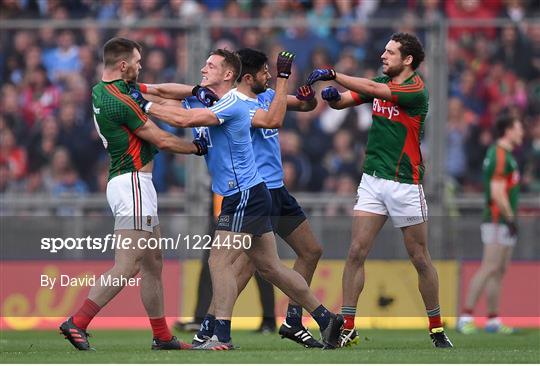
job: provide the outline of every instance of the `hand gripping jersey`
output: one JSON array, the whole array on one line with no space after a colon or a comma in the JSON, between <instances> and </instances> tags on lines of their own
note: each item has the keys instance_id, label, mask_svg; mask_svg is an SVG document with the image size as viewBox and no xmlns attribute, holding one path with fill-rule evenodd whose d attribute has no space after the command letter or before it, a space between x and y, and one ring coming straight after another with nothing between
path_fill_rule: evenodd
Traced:
<instances>
[{"instance_id":1,"label":"hand gripping jersey","mask_svg":"<svg viewBox=\"0 0 540 366\"><path fill-rule=\"evenodd\" d=\"M421 184L424 176L424 167L420 147L420 141L423 135L424 123L428 110L428 92L421 77L415 72L401 84L394 84L388 76L375 77L373 81L387 84L392 93L392 100L388 101L357 93L351 92L352 96L357 104L372 102L373 113L372 114L373 122L368 135L368 141L363 171L370 175L403 183L416 184Z\"/></svg>"},{"instance_id":2,"label":"hand gripping jersey","mask_svg":"<svg viewBox=\"0 0 540 366\"><path fill-rule=\"evenodd\" d=\"M246 97L233 89L226 94L215 104L209 109L215 113L220 122L220 125L195 128L193 130L195 137L203 133L209 143L209 151L205 157L212 180L212 191L225 197L249 189L263 181L257 170L251 141L250 130L252 116L250 112L249 104L245 101ZM185 109L198 108L205 108L195 97L189 97L184 100Z\"/></svg>"},{"instance_id":3,"label":"hand gripping jersey","mask_svg":"<svg viewBox=\"0 0 540 366\"><path fill-rule=\"evenodd\" d=\"M252 142L257 166L260 174L267 185L268 189L275 189L280 188L284 185L283 180L283 172L279 139L279 129L250 128L251 129ZM257 95L257 99L248 99L251 104L250 111L252 117L258 109L262 109L267 112L276 92L268 88L266 91Z\"/></svg>"},{"instance_id":4,"label":"hand gripping jersey","mask_svg":"<svg viewBox=\"0 0 540 366\"><path fill-rule=\"evenodd\" d=\"M484 221L496 223L504 222L500 214L500 210L496 203L492 200L491 185L491 180L503 180L505 185L505 190L508 195L509 202L513 213L516 214L519 196L519 172L517 163L511 152L496 144L492 144L488 149L483 164L483 176L485 203L484 214Z\"/></svg>"},{"instance_id":5,"label":"hand gripping jersey","mask_svg":"<svg viewBox=\"0 0 540 366\"><path fill-rule=\"evenodd\" d=\"M147 121L147 116L142 112L137 104L127 94L129 88L126 82L121 79L109 82L101 81L92 88L92 100L93 114L95 126L110 157L109 180L116 176L126 173L137 171L153 159L153 157L158 151L156 147L150 143L139 138L134 132Z\"/></svg>"}]
</instances>

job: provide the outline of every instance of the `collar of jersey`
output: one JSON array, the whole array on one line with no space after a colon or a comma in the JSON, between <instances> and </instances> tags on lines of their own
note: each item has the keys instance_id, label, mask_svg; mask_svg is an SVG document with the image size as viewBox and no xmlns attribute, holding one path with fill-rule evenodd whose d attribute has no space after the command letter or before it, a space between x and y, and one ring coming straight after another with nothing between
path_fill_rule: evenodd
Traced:
<instances>
[{"instance_id":1,"label":"collar of jersey","mask_svg":"<svg viewBox=\"0 0 540 366\"><path fill-rule=\"evenodd\" d=\"M238 97L239 98L244 101L250 101L255 102L259 101L255 98L252 98L240 92L235 88L231 90L231 92L236 94Z\"/></svg>"},{"instance_id":2,"label":"collar of jersey","mask_svg":"<svg viewBox=\"0 0 540 366\"><path fill-rule=\"evenodd\" d=\"M413 77L417 75L417 73L415 70L411 75L410 77L403 81L403 83L399 84L393 82L393 80L390 80L390 83L397 85L403 85L408 81L412 79Z\"/></svg>"},{"instance_id":3,"label":"collar of jersey","mask_svg":"<svg viewBox=\"0 0 540 366\"><path fill-rule=\"evenodd\" d=\"M116 80L106 81L101 80L101 82L108 84L110 84L120 81L125 81L122 79L114 79Z\"/></svg>"}]
</instances>

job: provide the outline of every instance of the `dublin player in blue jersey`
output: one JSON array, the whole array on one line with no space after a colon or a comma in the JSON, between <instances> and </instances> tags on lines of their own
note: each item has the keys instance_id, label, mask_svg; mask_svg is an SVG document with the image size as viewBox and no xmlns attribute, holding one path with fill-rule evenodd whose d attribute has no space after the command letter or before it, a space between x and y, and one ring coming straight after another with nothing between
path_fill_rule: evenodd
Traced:
<instances>
[{"instance_id":1,"label":"dublin player in blue jersey","mask_svg":"<svg viewBox=\"0 0 540 366\"><path fill-rule=\"evenodd\" d=\"M198 348L203 349L232 349L230 330L232 311L238 292L237 282L231 267L244 251L260 274L311 313L321 328L323 345L328 348L334 348L338 345L339 330L343 322L342 318L332 313L317 300L300 274L282 264L278 256L270 219L272 207L271 196L258 171L253 152L250 129L252 120L262 119L272 121L283 118L286 106L285 83L290 73L292 56L284 51L278 56L278 74L277 93L267 112L261 109L252 114L246 95L231 89L240 72L241 64L237 55L225 50L216 50L210 55L201 71L203 76L201 85L210 89L221 99L208 109L185 109L148 102L137 90L133 89L132 98L137 101L143 111L178 127L208 127L210 143L207 162L212 180L212 190L224 197L214 242L219 245L212 247L209 262L212 280L216 322L213 337ZM251 243L249 249L236 249L231 245L220 245L234 242L239 234Z\"/></svg>"},{"instance_id":2,"label":"dublin player in blue jersey","mask_svg":"<svg viewBox=\"0 0 540 366\"><path fill-rule=\"evenodd\" d=\"M302 209L294 198L287 190L283 182L283 172L279 139L279 129L283 123L283 117L276 122L253 118L252 123L252 143L259 172L267 185L272 197L272 222L275 233L282 237L298 256L293 267L310 284L319 259L322 254L322 248L313 233ZM246 94L257 94L257 100L252 100L252 114L258 107L267 111L275 96L275 91L267 87L271 76L268 70L268 59L264 53L251 49L243 49L238 52L242 61L242 71L237 89ZM302 307L290 299L286 318L280 328L279 335L291 339L307 347L323 347L320 343L316 341L302 324ZM304 86L297 90L296 96L287 96L287 110L309 111L314 109L317 104L312 87ZM248 277L243 284L239 283L238 286L246 286Z\"/></svg>"},{"instance_id":3,"label":"dublin player in blue jersey","mask_svg":"<svg viewBox=\"0 0 540 366\"><path fill-rule=\"evenodd\" d=\"M293 267L310 284L319 259L322 254L322 248L313 234L302 208L284 186L278 130L283 125L283 119L280 115L270 120L253 118L252 122L251 137L258 169L272 196L272 208L271 219L273 230L288 243L298 256ZM267 86L271 77L268 70L267 57L264 53L250 49L244 49L237 52L242 60L242 71L238 81L238 90L243 95L254 92L257 98L245 98L246 102L251 103L250 114L254 116L259 108L268 111L276 92ZM207 94L202 95L203 90L182 84L159 84L143 86L143 89L155 95L165 95L169 97L184 98L183 105L186 109L209 107L218 98ZM322 348L322 344L316 340L302 324L302 307L291 300L287 310L287 316L279 331L282 337L291 339L309 348ZM308 111L313 110L317 104L313 89L304 85L298 89L295 96L290 95L286 96L287 110ZM237 281L238 293L243 290L256 270L245 254L236 259L234 267ZM198 332L193 339L193 346L202 344L213 335L215 320L215 310L212 302ZM204 136L209 139L214 139L213 127L198 127L192 129L195 137ZM215 158L210 154L208 161ZM210 145L215 143L210 141Z\"/></svg>"},{"instance_id":4,"label":"dublin player in blue jersey","mask_svg":"<svg viewBox=\"0 0 540 366\"><path fill-rule=\"evenodd\" d=\"M282 117L269 120L253 117L251 133L253 148L258 169L272 196L272 214L271 219L274 232L279 235L288 243L298 256L293 267L310 284L319 259L322 254L322 248L313 234L302 208L284 186L279 139L279 129L283 123L284 112ZM242 60L242 71L238 79L237 91L246 96L245 100L250 104L250 113L255 116L258 109L268 110L276 94L274 90L268 88L268 83L271 78L268 68L268 59L264 53L251 49L242 49L237 52ZM302 324L302 307L290 299L286 317L278 333L284 338L288 338L308 348L323 348L322 344L316 340ZM296 96L286 95L287 110L307 111L313 110L317 105L313 89L307 86L302 86L297 91ZM237 280L238 294L243 290L256 270L245 254L237 259L234 267ZM213 335L214 308L212 303L198 333L194 336L193 345L197 345ZM190 104L192 106L203 104L192 96Z\"/></svg>"}]
</instances>

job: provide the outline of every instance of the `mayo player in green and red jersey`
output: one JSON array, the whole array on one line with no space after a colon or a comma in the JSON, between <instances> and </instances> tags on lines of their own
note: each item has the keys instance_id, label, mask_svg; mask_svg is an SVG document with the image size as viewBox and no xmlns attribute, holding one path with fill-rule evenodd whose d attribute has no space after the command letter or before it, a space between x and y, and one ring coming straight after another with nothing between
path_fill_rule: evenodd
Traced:
<instances>
[{"instance_id":1,"label":"mayo player in green and red jersey","mask_svg":"<svg viewBox=\"0 0 540 366\"><path fill-rule=\"evenodd\" d=\"M83 304L74 315L61 324L60 331L77 350L91 350L86 329L96 314L121 291L127 281L140 272L141 276L140 288L142 301L148 316L153 332L152 349L157 350L191 348L191 346L180 342L170 333L164 315L163 289L161 276L162 260L161 248L150 249L138 243L147 243L151 237L159 239L160 233L157 211L157 196L152 181L153 158L158 148L175 153L204 155L207 151L206 139L197 139L192 142L177 137L162 130L145 115L127 93L137 79L141 66L141 46L135 42L124 38L113 38L104 45L103 52L104 67L102 79L92 90L92 103L95 127L110 157L109 181L107 187L107 199L115 218L115 237L130 238L133 245L115 248L115 265L100 277L109 281L96 281ZM114 287L115 282L122 284Z\"/></svg>"},{"instance_id":2,"label":"mayo player in green and red jersey","mask_svg":"<svg viewBox=\"0 0 540 366\"><path fill-rule=\"evenodd\" d=\"M519 190L519 172L517 163L512 154L512 150L523 142L523 127L519 119L509 116L502 116L494 123L498 139L488 150L483 165L485 200L484 221L481 227L481 238L484 246L481 265L470 282L469 288L462 313L458 320L457 331L466 334L471 334L477 331L474 323L473 310L481 294L485 289L487 300L488 320L485 327L486 331L492 333L509 334L514 333L514 329L506 326L499 320L498 313L501 284L505 271L510 261L513 248L517 240L516 214L517 210Z\"/></svg>"},{"instance_id":3,"label":"mayo player in green and red jersey","mask_svg":"<svg viewBox=\"0 0 540 366\"><path fill-rule=\"evenodd\" d=\"M424 175L424 166L420 149L420 142L428 109L428 93L421 76L415 71L424 58L423 46L415 36L404 33L395 33L389 40L381 57L384 76L368 79L348 76L331 69L317 69L310 74L307 81L308 86L317 81L333 80L349 90L341 94L335 87L327 87L322 92L322 97L332 108L340 109L366 103L373 103L373 123L369 132L362 179L358 189L358 200L354 208L351 245L343 274L343 302L342 313L345 319L340 342L341 346L347 346L358 341L354 323L358 299L364 285L364 263L378 233L390 215L394 225L401 229L408 254L418 274L420 292L428 314L430 335L435 347L448 348L453 346L445 334L440 314L437 273L432 263L427 246L427 207L421 183Z\"/></svg>"}]
</instances>

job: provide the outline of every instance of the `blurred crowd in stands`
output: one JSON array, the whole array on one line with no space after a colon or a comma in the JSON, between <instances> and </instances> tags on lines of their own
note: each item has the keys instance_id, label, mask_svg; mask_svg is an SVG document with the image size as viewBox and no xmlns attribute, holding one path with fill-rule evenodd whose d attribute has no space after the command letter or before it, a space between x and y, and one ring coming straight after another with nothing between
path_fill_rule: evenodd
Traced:
<instances>
[{"instance_id":1,"label":"blurred crowd in stands","mask_svg":"<svg viewBox=\"0 0 540 366\"><path fill-rule=\"evenodd\" d=\"M497 115L508 112L520 116L525 123L526 141L516 153L522 174L523 190L540 193L540 2L532 0L282 0L0 0L0 19L95 19L99 21L117 21L119 29L91 26L80 29L56 29L50 28L2 30L0 37L0 192L42 192L58 195L104 192L107 180L108 158L93 123L90 96L91 88L101 77L101 46L112 36L125 36L143 44L143 69L138 80L148 83L183 82L188 79L188 36L186 30L165 28L133 29L129 27L142 19L176 19L189 25L210 20L260 18L259 27L210 28L211 46L232 48L251 47L266 51L272 63L278 50L285 49L296 53L295 70L289 84L292 92L313 68L332 66L345 74L372 77L380 72L380 55L389 36L397 30L416 33L425 44L428 31L417 26L418 19L436 22L442 18L478 19L502 18L512 20L512 24L496 27L456 26L449 29L446 47L448 62L448 121L426 120L426 128L435 123L446 124L446 173L460 192L481 191L482 163L487 146L493 141L492 126ZM307 113L288 113L280 136L286 183L291 191L333 192L346 195L354 193L360 178L368 129L371 123L371 106L367 105L340 111L332 110L321 100L315 111ZM154 179L158 192L176 192L185 189L186 157L161 153L156 156ZM395 27L368 29L361 22L375 19L394 19ZM287 18L289 25L284 28L268 26L266 19ZM426 75L430 71L424 64L419 71ZM350 26L338 26L355 20L360 22ZM429 146L425 143L425 157L429 160ZM171 132L184 133L162 125Z\"/></svg>"}]
</instances>

